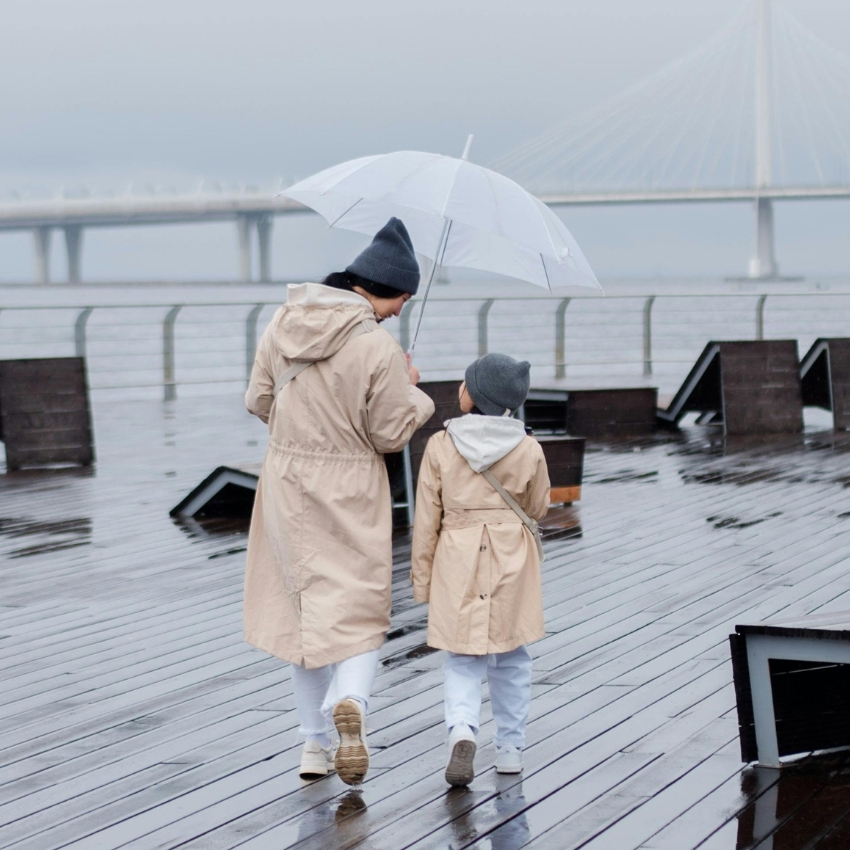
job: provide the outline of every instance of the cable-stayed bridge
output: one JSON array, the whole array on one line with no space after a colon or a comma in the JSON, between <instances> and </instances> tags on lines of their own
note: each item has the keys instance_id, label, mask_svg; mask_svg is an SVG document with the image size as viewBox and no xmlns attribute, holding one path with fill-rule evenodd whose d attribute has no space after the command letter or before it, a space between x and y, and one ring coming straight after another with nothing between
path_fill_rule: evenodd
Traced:
<instances>
[{"instance_id":1,"label":"cable-stayed bridge","mask_svg":"<svg viewBox=\"0 0 850 850\"><path fill-rule=\"evenodd\" d=\"M748 274L755 278L772 278L778 273L774 247L773 201L850 198L850 106L846 94L850 85L850 58L814 36L774 0L750 0L721 32L697 50L629 88L590 113L567 120L493 163L553 205L672 202L753 201L756 209L755 250Z\"/></svg>"},{"instance_id":2,"label":"cable-stayed bridge","mask_svg":"<svg viewBox=\"0 0 850 850\"><path fill-rule=\"evenodd\" d=\"M706 44L583 115L573 116L492 163L494 168L516 179L552 206L741 201L755 205L755 249L748 276L767 280L778 275L774 243L773 203L779 201L850 198L850 58L816 37L782 7L781 0L747 0L736 16ZM49 247L53 230L64 231L70 281L81 280L82 230L93 227L233 220L239 232L241 279L250 280L252 234L257 233L260 281L271 280L271 229L274 216L304 211L297 203L256 193L212 194L200 192L192 195L65 198L0 203L0 230L32 230L35 235L37 279L49 281Z\"/></svg>"}]
</instances>

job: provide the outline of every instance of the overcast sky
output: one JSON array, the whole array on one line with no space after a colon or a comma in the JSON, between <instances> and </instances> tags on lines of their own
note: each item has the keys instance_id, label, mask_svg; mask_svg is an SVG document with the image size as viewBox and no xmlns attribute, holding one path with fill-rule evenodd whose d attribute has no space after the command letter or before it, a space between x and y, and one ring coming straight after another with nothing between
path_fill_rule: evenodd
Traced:
<instances>
[{"instance_id":1,"label":"overcast sky","mask_svg":"<svg viewBox=\"0 0 850 850\"><path fill-rule=\"evenodd\" d=\"M0 32L0 196L79 189L116 190L131 184L194 189L202 179L270 187L355 156L402 148L433 150L458 155L469 132L476 134L473 158L484 163L569 115L579 113L700 45L722 27L745 0L516 0L310 0L301 4L284 0L29 0L21 4L6 0ZM731 274L743 272L750 251L752 214L746 206L569 210L564 217L600 275ZM235 227L229 225L87 231L83 272L88 279L230 278L237 272ZM778 206L778 255L783 272L850 272L844 245L850 220L850 203ZM331 269L356 249L357 239L305 218L275 223L275 276L304 278ZM850 4L845 0L778 0L821 39L850 54ZM0 235L0 281L33 278L31 234ZM55 241L55 274L62 275L61 242Z\"/></svg>"}]
</instances>

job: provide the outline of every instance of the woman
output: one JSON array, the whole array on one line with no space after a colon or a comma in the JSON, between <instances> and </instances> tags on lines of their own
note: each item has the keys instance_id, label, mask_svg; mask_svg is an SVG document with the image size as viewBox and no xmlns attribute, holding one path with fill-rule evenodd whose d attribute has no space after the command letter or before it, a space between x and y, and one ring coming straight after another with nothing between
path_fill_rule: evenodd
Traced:
<instances>
[{"instance_id":1,"label":"woman","mask_svg":"<svg viewBox=\"0 0 850 850\"><path fill-rule=\"evenodd\" d=\"M330 275L322 284L290 285L287 303L278 310L259 343L246 400L247 409L269 425L270 437L254 507L248 545L244 606L245 640L290 663L303 744L301 777L315 778L335 769L346 784L360 783L368 768L365 717L380 650L390 624L392 561L391 493L382 454L401 450L435 410L430 398L414 386L420 377L392 336L377 324L399 312L418 287L419 270L410 238L401 220L392 218L344 273ZM341 739L335 758L329 735L331 715Z\"/></svg>"}]
</instances>

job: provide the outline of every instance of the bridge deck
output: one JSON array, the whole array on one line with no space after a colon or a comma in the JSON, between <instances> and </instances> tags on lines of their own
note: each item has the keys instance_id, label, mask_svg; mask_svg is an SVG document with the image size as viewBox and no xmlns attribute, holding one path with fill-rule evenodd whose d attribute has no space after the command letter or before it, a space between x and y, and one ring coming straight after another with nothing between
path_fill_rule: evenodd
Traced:
<instances>
[{"instance_id":1,"label":"bridge deck","mask_svg":"<svg viewBox=\"0 0 850 850\"><path fill-rule=\"evenodd\" d=\"M387 642L371 715L372 770L360 796L334 778L300 787L293 701L285 666L241 643L240 605L245 536L243 528L180 527L168 519L168 508L220 461L257 461L263 452L263 429L227 399L185 399L167 408L147 401L94 408L99 463L95 475L72 471L0 475L0 667L0 846L17 848L305 848L572 848L679 850L698 846L715 850L758 845L753 833L777 830L775 847L842 848L850 842L850 790L841 755L826 764L811 758L782 774L741 768L726 636L736 622L850 607L846 562L850 552L850 443L827 432L723 447L706 439L706 431L588 450L583 501L564 517L567 529L547 542L545 588L548 633L535 647L535 685L523 777L497 777L492 770L492 722L486 704L476 780L470 790L448 792L442 777L444 753L439 657L424 650L423 607L413 606L406 578L407 542L396 541L395 627Z\"/></svg>"}]
</instances>

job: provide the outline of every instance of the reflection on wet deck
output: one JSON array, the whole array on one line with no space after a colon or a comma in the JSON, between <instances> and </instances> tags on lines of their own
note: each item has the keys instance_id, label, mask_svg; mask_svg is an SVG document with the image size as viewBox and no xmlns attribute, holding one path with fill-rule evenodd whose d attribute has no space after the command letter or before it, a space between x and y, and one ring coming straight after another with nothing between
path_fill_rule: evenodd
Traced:
<instances>
[{"instance_id":1,"label":"reflection on wet deck","mask_svg":"<svg viewBox=\"0 0 850 850\"><path fill-rule=\"evenodd\" d=\"M219 399L95 407L98 465L93 474L70 470L0 475L0 846L29 850L57 848L348 848L600 848L610 850L850 848L850 763L846 754L808 756L779 772L740 764L727 636L736 622L850 608L846 563L850 550L850 440L825 431L768 440L724 441L708 427L637 441L589 445L582 502L549 517L545 577L547 636L535 646L534 696L523 777L498 776L492 771L492 720L485 705L476 779L470 789L449 791L442 777L444 746L440 684L441 655L424 646L424 607L413 605L407 581L408 539L395 540L394 623L384 650L371 717L372 769L361 793L351 792L335 777L304 787L298 782L294 708L286 667L241 643L241 584L246 540L244 524L218 521L175 523L167 511L220 462L257 462L263 454L262 427L230 401Z\"/></svg>"}]
</instances>

